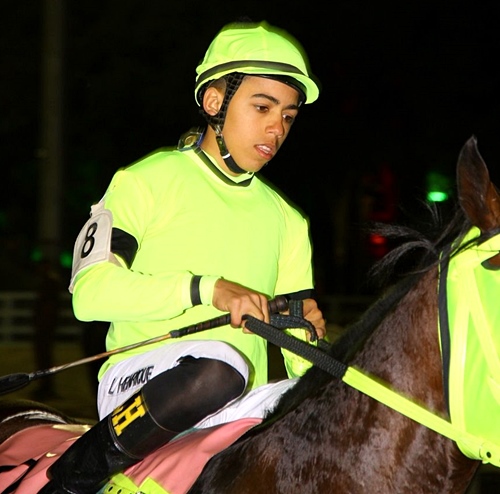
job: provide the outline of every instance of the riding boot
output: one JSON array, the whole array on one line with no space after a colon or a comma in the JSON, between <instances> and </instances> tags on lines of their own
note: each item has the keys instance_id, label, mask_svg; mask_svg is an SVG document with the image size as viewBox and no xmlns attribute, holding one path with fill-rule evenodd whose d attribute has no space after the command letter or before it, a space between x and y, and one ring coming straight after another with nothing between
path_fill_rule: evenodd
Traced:
<instances>
[{"instance_id":1,"label":"riding boot","mask_svg":"<svg viewBox=\"0 0 500 494\"><path fill-rule=\"evenodd\" d=\"M225 362L213 359L187 356L180 359L177 366L156 376L141 389L72 444L49 469L48 476L51 480L38 494L96 494L111 476L128 468L171 440L180 433L194 426L206 416L215 412L223 406L243 393L245 386L245 380L237 370Z\"/></svg>"},{"instance_id":2,"label":"riding boot","mask_svg":"<svg viewBox=\"0 0 500 494\"><path fill-rule=\"evenodd\" d=\"M163 428L156 423L149 411L141 390L88 431L71 446L50 468L47 475L51 479L38 494L95 494L113 474L120 472L144 458L148 454L171 440L177 433Z\"/></svg>"}]
</instances>

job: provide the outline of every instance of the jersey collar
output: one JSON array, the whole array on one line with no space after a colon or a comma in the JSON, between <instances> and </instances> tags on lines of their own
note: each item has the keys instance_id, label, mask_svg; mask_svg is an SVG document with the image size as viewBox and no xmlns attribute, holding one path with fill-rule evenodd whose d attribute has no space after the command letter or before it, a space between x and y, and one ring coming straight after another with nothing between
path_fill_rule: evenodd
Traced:
<instances>
[{"instance_id":1,"label":"jersey collar","mask_svg":"<svg viewBox=\"0 0 500 494\"><path fill-rule=\"evenodd\" d=\"M200 158L209 169L223 181L227 184L230 185L242 187L247 187L251 183L255 173L246 173L235 177L227 174L216 164L212 161L206 153L196 144L192 149Z\"/></svg>"}]
</instances>

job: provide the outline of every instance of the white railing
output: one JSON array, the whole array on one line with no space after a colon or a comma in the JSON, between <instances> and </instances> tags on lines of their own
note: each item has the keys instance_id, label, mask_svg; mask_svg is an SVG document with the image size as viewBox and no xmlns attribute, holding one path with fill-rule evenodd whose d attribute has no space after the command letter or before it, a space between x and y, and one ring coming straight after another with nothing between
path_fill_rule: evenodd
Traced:
<instances>
[{"instance_id":1,"label":"white railing","mask_svg":"<svg viewBox=\"0 0 500 494\"><path fill-rule=\"evenodd\" d=\"M33 311L36 294L34 291L0 291L0 342L19 340L24 340L32 338L34 331L34 316ZM336 323L341 326L355 319L368 305L371 301L371 297L361 296L354 297L350 296L333 295L320 298L320 302L328 322ZM59 312L56 333L56 339L72 339L81 336L82 324L74 317L71 305L71 297L68 291L61 291L59 301Z\"/></svg>"},{"instance_id":2,"label":"white railing","mask_svg":"<svg viewBox=\"0 0 500 494\"><path fill-rule=\"evenodd\" d=\"M32 291L0 291L0 342L31 339L34 332L34 316L33 311L36 294ZM81 328L81 324L74 316L72 311L70 295L68 292L61 292L59 302L59 308L58 321L56 329L56 338L61 339L72 339L80 336Z\"/></svg>"}]
</instances>

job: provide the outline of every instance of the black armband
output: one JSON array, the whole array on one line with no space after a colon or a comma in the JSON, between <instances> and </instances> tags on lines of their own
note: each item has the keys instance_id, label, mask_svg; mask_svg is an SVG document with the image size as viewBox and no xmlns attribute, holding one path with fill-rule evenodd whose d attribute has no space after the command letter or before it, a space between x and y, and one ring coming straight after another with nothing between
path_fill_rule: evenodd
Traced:
<instances>
[{"instance_id":1,"label":"black armband","mask_svg":"<svg viewBox=\"0 0 500 494\"><path fill-rule=\"evenodd\" d=\"M132 265L136 255L138 248L138 243L136 239L131 235L124 231L113 226L112 232L111 243L111 251L121 257L125 262L128 268L130 269Z\"/></svg>"},{"instance_id":2,"label":"black armband","mask_svg":"<svg viewBox=\"0 0 500 494\"><path fill-rule=\"evenodd\" d=\"M302 290L297 292L286 294L284 295L290 300L303 300L309 298L315 298L314 289L305 289L307 290Z\"/></svg>"},{"instance_id":3,"label":"black armband","mask_svg":"<svg viewBox=\"0 0 500 494\"><path fill-rule=\"evenodd\" d=\"M190 288L190 292L191 302L193 306L200 305L202 304L201 296L200 291L200 285L201 277L203 276L198 275L194 275L192 278Z\"/></svg>"}]
</instances>

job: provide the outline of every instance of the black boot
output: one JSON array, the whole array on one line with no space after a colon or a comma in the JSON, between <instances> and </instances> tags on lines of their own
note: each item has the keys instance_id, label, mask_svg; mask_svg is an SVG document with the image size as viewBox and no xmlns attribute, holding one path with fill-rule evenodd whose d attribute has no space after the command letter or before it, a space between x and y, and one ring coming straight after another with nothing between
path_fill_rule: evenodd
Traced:
<instances>
[{"instance_id":1,"label":"black boot","mask_svg":"<svg viewBox=\"0 0 500 494\"><path fill-rule=\"evenodd\" d=\"M143 399L142 393L138 392L110 414L94 426L73 444L49 469L48 475L52 480L41 489L38 494L95 494L113 474L120 472L142 459L148 454L169 441L177 434L161 427L154 421Z\"/></svg>"},{"instance_id":2,"label":"black boot","mask_svg":"<svg viewBox=\"0 0 500 494\"><path fill-rule=\"evenodd\" d=\"M230 401L242 394L246 383L241 374L228 364L214 359L183 357L177 366L156 376L140 390L76 441L50 468L48 475L51 480L38 494L95 494L113 474L121 472L168 442L181 432L190 428L206 416L216 411Z\"/></svg>"}]
</instances>

